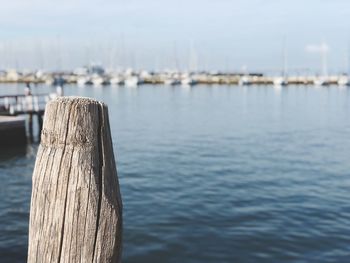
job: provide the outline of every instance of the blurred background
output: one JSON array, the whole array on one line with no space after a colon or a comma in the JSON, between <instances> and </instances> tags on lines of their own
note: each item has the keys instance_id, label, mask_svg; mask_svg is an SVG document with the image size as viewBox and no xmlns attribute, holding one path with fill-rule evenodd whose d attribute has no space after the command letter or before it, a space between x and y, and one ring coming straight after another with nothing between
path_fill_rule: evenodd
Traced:
<instances>
[{"instance_id":1,"label":"blurred background","mask_svg":"<svg viewBox=\"0 0 350 263\"><path fill-rule=\"evenodd\" d=\"M124 235L123 262L348 262L350 250L350 208L348 195L350 184L350 95L348 74L350 66L350 2L343 0L278 1L274 0L186 0L70 1L14 0L1 3L0 22L0 262L27 262L28 226L32 176L45 104L56 96L69 95L91 97L105 102L109 109L113 143L124 207Z\"/></svg>"}]
</instances>

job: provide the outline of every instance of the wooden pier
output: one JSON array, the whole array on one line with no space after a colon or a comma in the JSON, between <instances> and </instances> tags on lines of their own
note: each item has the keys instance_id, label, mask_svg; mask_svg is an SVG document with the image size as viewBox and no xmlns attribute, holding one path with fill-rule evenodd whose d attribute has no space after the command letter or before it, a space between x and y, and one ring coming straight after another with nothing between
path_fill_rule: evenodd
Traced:
<instances>
[{"instance_id":1,"label":"wooden pier","mask_svg":"<svg viewBox=\"0 0 350 263\"><path fill-rule=\"evenodd\" d=\"M16 95L4 95L0 96L0 145L9 145L24 144L27 142L33 142L37 139L39 141L43 122L43 117L46 103L55 97L55 94L30 94L28 95L18 94ZM36 137L34 134L34 124L37 123L38 131Z\"/></svg>"},{"instance_id":2,"label":"wooden pier","mask_svg":"<svg viewBox=\"0 0 350 263\"><path fill-rule=\"evenodd\" d=\"M25 120L23 117L13 116L0 116L0 145L3 146L9 146L24 145L27 141L25 124Z\"/></svg>"}]
</instances>

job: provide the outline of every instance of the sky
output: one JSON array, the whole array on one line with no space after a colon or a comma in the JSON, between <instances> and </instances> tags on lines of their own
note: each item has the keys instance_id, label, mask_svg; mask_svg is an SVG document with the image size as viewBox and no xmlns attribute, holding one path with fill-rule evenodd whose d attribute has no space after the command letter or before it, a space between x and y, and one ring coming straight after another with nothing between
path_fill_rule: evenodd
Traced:
<instances>
[{"instance_id":1,"label":"sky","mask_svg":"<svg viewBox=\"0 0 350 263\"><path fill-rule=\"evenodd\" d=\"M318 72L321 68L321 54L317 51L317 47L326 45L329 72L341 72L347 70L347 52L350 41L350 0L112 0L62 0L58 1L38 0L13 0L2 2L0 10L0 68L21 68L72 69L91 62L100 63L107 67L133 67L139 69L157 70L166 68L238 71L246 70L253 71L276 72L282 69L285 55L289 72L307 71Z\"/></svg>"}]
</instances>

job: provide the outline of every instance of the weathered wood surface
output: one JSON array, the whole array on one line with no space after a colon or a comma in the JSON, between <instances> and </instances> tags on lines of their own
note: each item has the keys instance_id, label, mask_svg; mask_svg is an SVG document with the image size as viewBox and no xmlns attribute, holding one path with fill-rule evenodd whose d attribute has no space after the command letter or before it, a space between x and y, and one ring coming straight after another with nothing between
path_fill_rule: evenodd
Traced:
<instances>
[{"instance_id":1,"label":"weathered wood surface","mask_svg":"<svg viewBox=\"0 0 350 263\"><path fill-rule=\"evenodd\" d=\"M95 100L84 98L62 97L48 103L45 114L42 135L33 175L33 184L30 217L28 263L67 262L121 262L122 242L122 203L112 145L107 107L103 104Z\"/></svg>"}]
</instances>

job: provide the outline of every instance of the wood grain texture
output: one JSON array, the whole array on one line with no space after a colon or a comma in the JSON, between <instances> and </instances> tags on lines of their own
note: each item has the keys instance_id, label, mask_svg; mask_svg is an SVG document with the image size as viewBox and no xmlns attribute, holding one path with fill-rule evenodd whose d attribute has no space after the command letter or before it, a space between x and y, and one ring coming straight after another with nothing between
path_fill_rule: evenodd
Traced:
<instances>
[{"instance_id":1,"label":"wood grain texture","mask_svg":"<svg viewBox=\"0 0 350 263\"><path fill-rule=\"evenodd\" d=\"M45 114L41 140L34 169L30 217L28 263L53 262L121 262L122 242L122 203L113 151L107 107L103 103L87 98L62 97L48 103Z\"/></svg>"}]
</instances>

